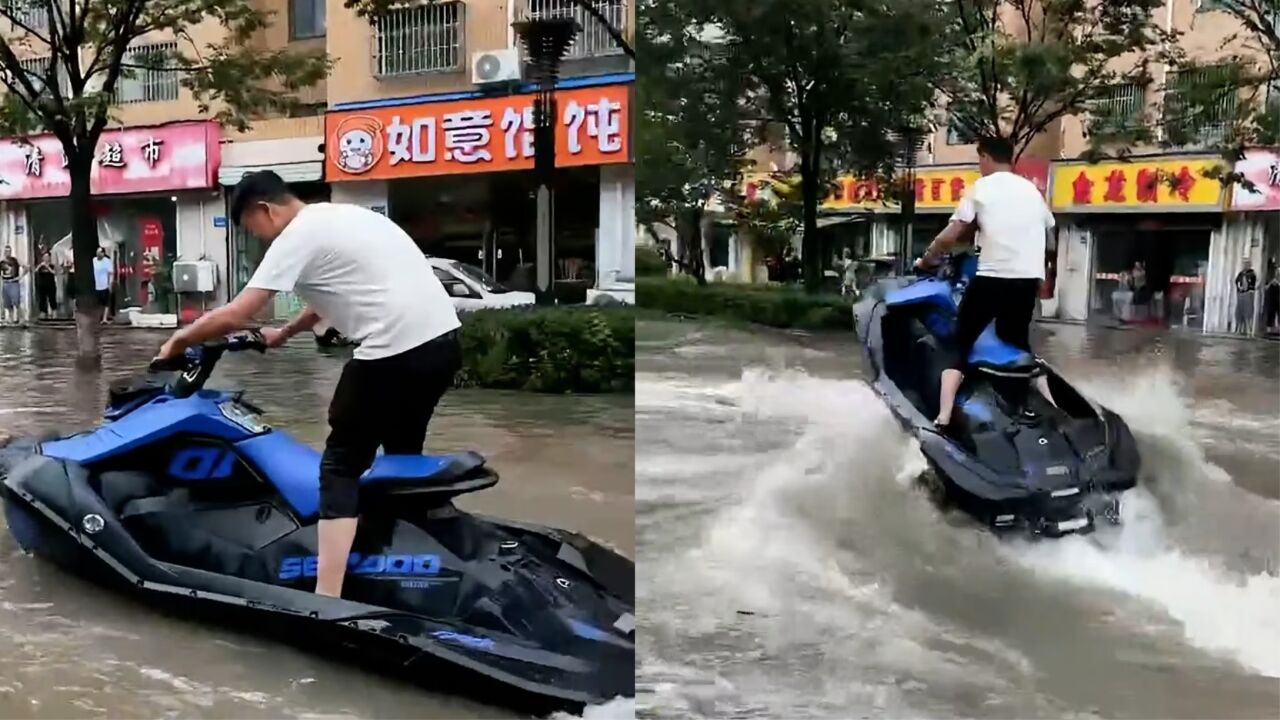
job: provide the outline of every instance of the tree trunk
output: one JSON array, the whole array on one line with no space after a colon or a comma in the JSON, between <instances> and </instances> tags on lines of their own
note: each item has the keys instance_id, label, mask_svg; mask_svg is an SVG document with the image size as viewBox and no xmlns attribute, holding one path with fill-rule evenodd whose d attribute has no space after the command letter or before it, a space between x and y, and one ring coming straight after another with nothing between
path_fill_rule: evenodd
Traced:
<instances>
[{"instance_id":1,"label":"tree trunk","mask_svg":"<svg viewBox=\"0 0 1280 720\"><path fill-rule=\"evenodd\" d=\"M802 257L804 285L806 292L816 293L821 289L822 275L821 261L822 256L817 224L817 211L819 199L819 172L817 138L810 138L810 146L801 149L801 182L803 226L802 233Z\"/></svg>"},{"instance_id":2,"label":"tree trunk","mask_svg":"<svg viewBox=\"0 0 1280 720\"><path fill-rule=\"evenodd\" d=\"M69 171L71 178L70 204L73 257L76 271L74 289L77 342L76 364L84 369L100 367L101 358L100 343L100 324L102 309L95 291L93 264L99 240L96 220L93 214L90 177L94 152L81 150L69 158Z\"/></svg>"},{"instance_id":3,"label":"tree trunk","mask_svg":"<svg viewBox=\"0 0 1280 720\"><path fill-rule=\"evenodd\" d=\"M677 222L677 230L681 248L682 259L681 264L686 273L691 274L700 286L707 284L703 247L702 221L703 211L697 208L692 208L682 213Z\"/></svg>"}]
</instances>

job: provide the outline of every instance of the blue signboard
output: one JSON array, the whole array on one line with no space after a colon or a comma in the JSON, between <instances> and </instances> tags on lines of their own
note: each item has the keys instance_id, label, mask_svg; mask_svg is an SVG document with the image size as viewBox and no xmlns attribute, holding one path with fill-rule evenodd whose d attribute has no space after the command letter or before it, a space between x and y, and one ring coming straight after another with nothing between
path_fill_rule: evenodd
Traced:
<instances>
[{"instance_id":1,"label":"blue signboard","mask_svg":"<svg viewBox=\"0 0 1280 720\"><path fill-rule=\"evenodd\" d=\"M213 216L213 223L214 227L221 228L227 227L227 218L224 216Z\"/></svg>"}]
</instances>

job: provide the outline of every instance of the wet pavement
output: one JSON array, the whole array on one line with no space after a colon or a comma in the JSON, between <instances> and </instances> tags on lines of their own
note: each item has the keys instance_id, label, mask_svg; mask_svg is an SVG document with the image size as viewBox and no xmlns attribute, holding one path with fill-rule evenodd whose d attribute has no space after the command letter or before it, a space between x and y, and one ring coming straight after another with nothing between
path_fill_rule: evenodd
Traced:
<instances>
[{"instance_id":1,"label":"wet pavement","mask_svg":"<svg viewBox=\"0 0 1280 720\"><path fill-rule=\"evenodd\" d=\"M283 644L238 633L234 629L155 615L139 602L104 591L37 560L23 556L5 532L0 539L0 718L170 717L280 718L285 717L399 717L432 718L509 717L509 712L391 681L342 663L319 658ZM459 498L464 509L579 531L634 557L632 396L560 396L469 390L447 393L432 423L427 447L434 452L474 449L484 454L503 477L497 488ZM15 435L82 429L99 422L109 380L140 372L166 335L140 331L113 332L104 337L104 371L98 375L73 372L74 333L56 330L24 331L0 330L0 429ZM271 423L318 447L324 441L327 402L343 362L342 354L324 355L302 337L280 352L226 356L208 385L246 389L246 397L264 409ZM630 717L630 702L588 709L587 717Z\"/></svg>"},{"instance_id":2,"label":"wet pavement","mask_svg":"<svg viewBox=\"0 0 1280 720\"><path fill-rule=\"evenodd\" d=\"M1280 344L1050 325L1036 326L1033 342L1064 375L1127 419L1145 460L1141 488L1128 494L1121 529L1044 543L1001 542L961 518L940 514L914 484L924 460L866 384L861 355L851 338L737 330L692 322L643 322L637 331L636 472L639 611L638 714L666 718L736 717L1275 718L1280 707Z\"/></svg>"}]
</instances>

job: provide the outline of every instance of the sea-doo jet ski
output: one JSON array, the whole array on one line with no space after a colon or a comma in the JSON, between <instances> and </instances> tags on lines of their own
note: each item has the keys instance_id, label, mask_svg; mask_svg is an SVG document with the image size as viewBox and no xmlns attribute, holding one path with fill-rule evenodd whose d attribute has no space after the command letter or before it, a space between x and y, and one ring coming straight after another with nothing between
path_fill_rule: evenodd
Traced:
<instances>
[{"instance_id":1,"label":"sea-doo jet ski","mask_svg":"<svg viewBox=\"0 0 1280 720\"><path fill-rule=\"evenodd\" d=\"M345 656L382 662L435 689L482 695L489 702L545 711L634 696L634 563L575 533L473 515L453 506L454 497L494 486L499 477L476 452L428 456L379 456L362 479L362 515L341 600L315 595L319 452L268 426L241 393L203 389L223 353L266 349L261 335L252 332L191 349L176 361L152 366L149 376L112 385L104 425L85 433L43 441L7 441L0 448L0 488L9 530L19 546L80 574L125 588L184 613L203 610L330 647Z\"/></svg>"},{"instance_id":2,"label":"sea-doo jet ski","mask_svg":"<svg viewBox=\"0 0 1280 720\"><path fill-rule=\"evenodd\" d=\"M938 411L941 374L947 363L946 345L952 340L959 301L978 264L975 256L968 254L953 257L937 275L885 279L854 308L855 329L866 350L874 376L873 386L902 425L917 438L930 467L926 480L940 501L957 506L997 531L1024 530L1036 535L1055 536L1093 531L1099 519L1119 523L1120 494L1135 486L1141 461L1131 431L1119 416L1084 397L1043 360L999 340L992 323L975 342L948 428L940 429L933 424ZM1046 377L1052 403L1034 388L1034 378Z\"/></svg>"}]
</instances>

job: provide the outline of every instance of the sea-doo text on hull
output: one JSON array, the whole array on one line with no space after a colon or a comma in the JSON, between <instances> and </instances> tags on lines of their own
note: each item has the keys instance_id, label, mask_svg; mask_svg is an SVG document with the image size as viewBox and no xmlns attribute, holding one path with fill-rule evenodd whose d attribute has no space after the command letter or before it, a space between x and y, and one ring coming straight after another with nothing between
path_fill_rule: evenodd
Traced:
<instances>
[{"instance_id":1,"label":"sea-doo text on hull","mask_svg":"<svg viewBox=\"0 0 1280 720\"><path fill-rule=\"evenodd\" d=\"M191 350L168 369L180 373L170 385L149 377L113 386L104 424L93 431L45 442L11 441L0 449L0 490L10 531L21 548L49 558L79 574L122 587L179 610L202 610L275 629L293 629L303 641L329 643L344 654L380 659L427 686L452 692L484 692L486 701L534 709L574 708L634 693L634 565L630 560L571 532L472 515L454 507L453 497L495 486L499 478L475 452L436 456L380 456L362 480L362 515L341 600L315 595L319 453L261 422L260 412L236 393L202 389L222 352L266 348L260 336L247 333Z\"/></svg>"},{"instance_id":2,"label":"sea-doo text on hull","mask_svg":"<svg viewBox=\"0 0 1280 720\"><path fill-rule=\"evenodd\" d=\"M973 348L949 427L941 432L932 423L938 412L941 373L947 365L946 347L952 338L959 299L976 269L976 257L959 255L940 277L887 279L854 308L855 329L865 348L875 377L872 385L904 427L917 438L931 470L934 491L996 530L1018 529L1049 536L1092 531L1098 519L1119 522L1119 494L1135 486L1140 462L1133 436L1120 416L1088 400L1042 360L1002 342L995 334L994 324L986 329ZM1033 388L1033 379L1042 376L1047 380L1052 403Z\"/></svg>"}]
</instances>

